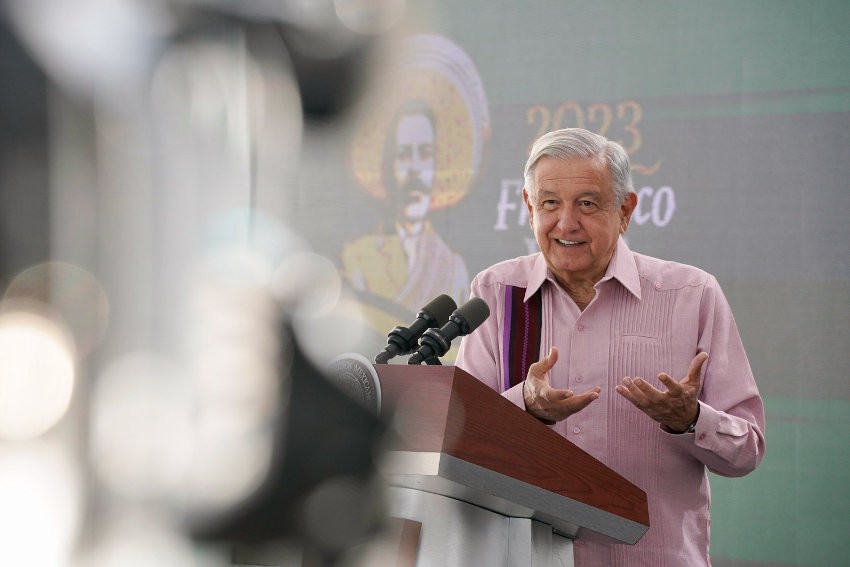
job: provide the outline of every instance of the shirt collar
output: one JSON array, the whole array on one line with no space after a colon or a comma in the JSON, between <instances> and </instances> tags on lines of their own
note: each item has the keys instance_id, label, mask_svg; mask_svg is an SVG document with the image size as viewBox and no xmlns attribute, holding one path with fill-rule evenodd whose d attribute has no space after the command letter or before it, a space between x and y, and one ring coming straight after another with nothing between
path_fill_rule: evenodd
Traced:
<instances>
[{"instance_id":1,"label":"shirt collar","mask_svg":"<svg viewBox=\"0 0 850 567\"><path fill-rule=\"evenodd\" d=\"M634 255L629 248L624 238L620 237L612 259L600 283L612 279L616 279L631 293L639 300L641 299L641 291L639 274L635 260Z\"/></svg>"},{"instance_id":2,"label":"shirt collar","mask_svg":"<svg viewBox=\"0 0 850 567\"><path fill-rule=\"evenodd\" d=\"M634 256L623 238L620 237L609 265L600 283L613 279L617 280L631 293L638 299L641 299L641 295L639 275ZM536 293L549 276L549 270L542 253L538 253L528 277L524 302Z\"/></svg>"},{"instance_id":3,"label":"shirt collar","mask_svg":"<svg viewBox=\"0 0 850 567\"><path fill-rule=\"evenodd\" d=\"M525 296L523 299L524 302L528 301L540 288L546 280L549 273L549 270L544 257L542 253L537 253L532 267L528 276Z\"/></svg>"}]
</instances>

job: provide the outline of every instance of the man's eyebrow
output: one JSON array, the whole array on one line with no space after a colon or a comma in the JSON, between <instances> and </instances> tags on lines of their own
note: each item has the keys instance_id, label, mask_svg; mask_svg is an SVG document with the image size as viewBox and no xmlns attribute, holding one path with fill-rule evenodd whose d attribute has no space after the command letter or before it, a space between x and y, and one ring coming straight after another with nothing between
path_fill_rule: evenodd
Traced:
<instances>
[{"instance_id":1,"label":"man's eyebrow","mask_svg":"<svg viewBox=\"0 0 850 567\"><path fill-rule=\"evenodd\" d=\"M597 199L601 199L603 195L602 191L588 189L574 196L575 199L580 199L588 197L592 197ZM563 196L558 192L550 189L540 188L537 192L537 197L549 196L553 196L561 198Z\"/></svg>"},{"instance_id":2,"label":"man's eyebrow","mask_svg":"<svg viewBox=\"0 0 850 567\"><path fill-rule=\"evenodd\" d=\"M603 200L603 194L601 191L589 190L583 192L576 197L576 199L580 200L584 198L590 197L596 200Z\"/></svg>"}]
</instances>

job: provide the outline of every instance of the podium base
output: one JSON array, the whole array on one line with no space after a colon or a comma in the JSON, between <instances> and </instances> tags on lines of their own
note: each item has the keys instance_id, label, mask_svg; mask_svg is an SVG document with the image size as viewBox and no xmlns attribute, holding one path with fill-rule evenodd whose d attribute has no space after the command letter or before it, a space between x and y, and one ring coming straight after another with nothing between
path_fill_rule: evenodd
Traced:
<instances>
[{"instance_id":1,"label":"podium base","mask_svg":"<svg viewBox=\"0 0 850 567\"><path fill-rule=\"evenodd\" d=\"M506 516L454 498L404 487L392 486L388 490L389 515L422 523L415 567L573 567L573 541L553 532L551 525L531 519Z\"/></svg>"}]
</instances>

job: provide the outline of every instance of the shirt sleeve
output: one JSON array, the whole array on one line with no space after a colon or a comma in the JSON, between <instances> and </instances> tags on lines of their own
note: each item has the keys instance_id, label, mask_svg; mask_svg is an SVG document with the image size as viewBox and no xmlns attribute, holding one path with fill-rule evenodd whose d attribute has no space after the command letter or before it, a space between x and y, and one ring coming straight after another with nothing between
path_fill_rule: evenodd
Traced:
<instances>
[{"instance_id":1,"label":"shirt sleeve","mask_svg":"<svg viewBox=\"0 0 850 567\"><path fill-rule=\"evenodd\" d=\"M756 385L742 342L729 305L716 280L712 277L704 290L700 306L698 350L707 352L709 357L703 368L703 376L699 398L700 414L693 434L671 436L713 472L722 476L736 477L746 475L759 465L764 455L765 447L763 402Z\"/></svg>"},{"instance_id":2,"label":"shirt sleeve","mask_svg":"<svg viewBox=\"0 0 850 567\"><path fill-rule=\"evenodd\" d=\"M516 385L506 390L503 381L502 347L501 338L504 331L504 297L505 285L498 283L484 283L480 274L472 280L470 297L478 297L484 300L490 309L490 316L478 329L462 338L455 365L492 388L521 409L526 410L523 395L524 379Z\"/></svg>"},{"instance_id":3,"label":"shirt sleeve","mask_svg":"<svg viewBox=\"0 0 850 567\"><path fill-rule=\"evenodd\" d=\"M470 298L477 297L485 301L490 309L490 316L476 330L462 338L455 364L460 368L498 392L503 390L500 386L501 366L499 358L500 349L499 340L499 333L500 321L502 317L499 311L502 307L495 285L482 285L480 274L472 280L470 288Z\"/></svg>"}]
</instances>

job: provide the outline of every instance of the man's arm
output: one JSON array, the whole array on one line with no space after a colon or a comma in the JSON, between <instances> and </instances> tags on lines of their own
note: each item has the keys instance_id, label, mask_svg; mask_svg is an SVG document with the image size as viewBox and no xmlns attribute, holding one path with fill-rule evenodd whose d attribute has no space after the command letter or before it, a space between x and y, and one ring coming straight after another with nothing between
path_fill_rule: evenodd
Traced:
<instances>
[{"instance_id":1,"label":"man's arm","mask_svg":"<svg viewBox=\"0 0 850 567\"><path fill-rule=\"evenodd\" d=\"M497 392L501 392L500 379L502 374L500 360L499 329L504 307L497 291L498 286L490 285L483 285L478 274L472 281L470 288L470 298L478 297L484 300L490 308L491 315L473 332L462 338L456 359L455 365L481 381Z\"/></svg>"},{"instance_id":2,"label":"man's arm","mask_svg":"<svg viewBox=\"0 0 850 567\"><path fill-rule=\"evenodd\" d=\"M703 293L700 305L700 335L696 354L684 379L678 383L665 373L658 375L666 390L657 390L645 381L627 377L617 391L650 417L662 424L662 428L669 433L687 433L683 435L671 435L671 441L678 443L715 473L725 476L742 476L754 470L761 462L765 449L764 426L764 408L729 305L717 282L711 278Z\"/></svg>"}]
</instances>

